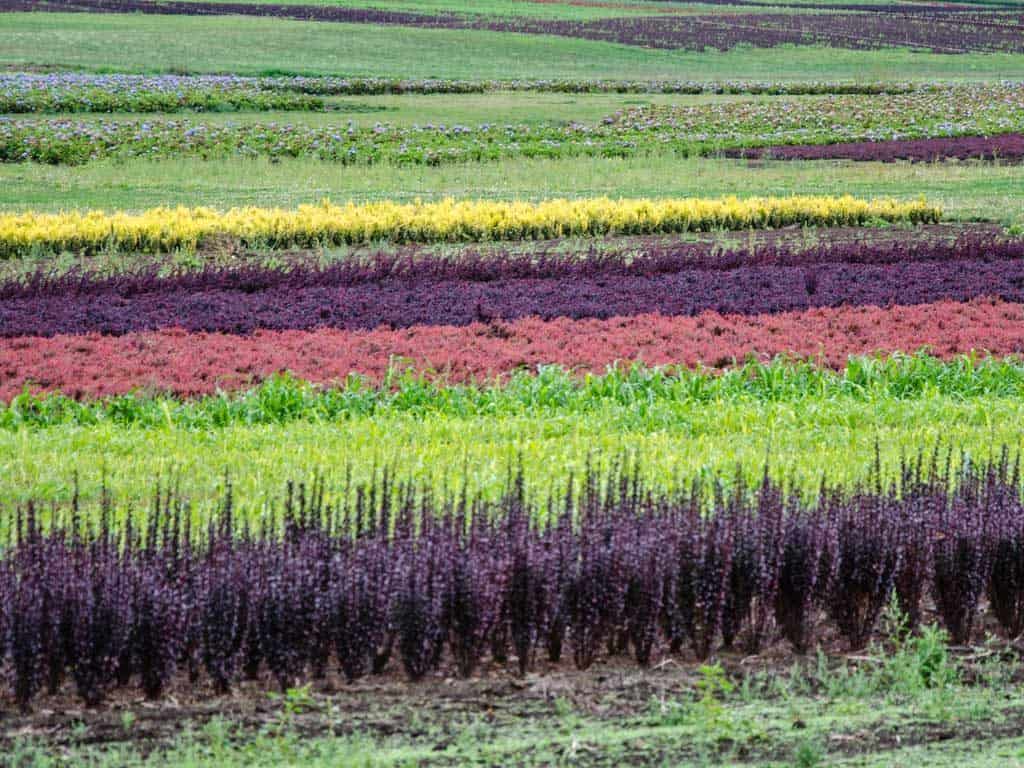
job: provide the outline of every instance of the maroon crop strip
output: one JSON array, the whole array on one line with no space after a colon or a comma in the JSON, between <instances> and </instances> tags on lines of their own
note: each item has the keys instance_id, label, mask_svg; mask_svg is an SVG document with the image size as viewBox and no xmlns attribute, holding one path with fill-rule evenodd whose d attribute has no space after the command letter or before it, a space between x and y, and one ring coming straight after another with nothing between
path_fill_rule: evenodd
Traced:
<instances>
[{"instance_id":1,"label":"maroon crop strip","mask_svg":"<svg viewBox=\"0 0 1024 768\"><path fill-rule=\"evenodd\" d=\"M0 285L0 336L48 336L96 332L113 335L178 327L188 330L247 334L257 330L373 329L513 320L528 317L585 319L648 314L695 315L705 311L749 315L799 311L815 307L912 305L993 295L1010 302L1024 302L1024 240L964 233L954 241L910 238L879 242L829 241L801 248L772 245L716 251L686 243L654 245L633 259L628 251L587 254L584 258L554 254L466 254L460 257L380 255L375 259L344 261L322 269L299 263L285 270L257 266L215 268L161 278L155 266L110 278L73 272L52 279L42 271L25 281Z\"/></svg>"},{"instance_id":2,"label":"maroon crop strip","mask_svg":"<svg viewBox=\"0 0 1024 768\"><path fill-rule=\"evenodd\" d=\"M352 285L289 285L251 293L239 290L174 290L130 295L106 294L65 295L3 301L0 305L0 336L44 336L98 332L113 335L178 327L191 331L249 334L258 330L313 330L330 327L345 330L395 329L422 326L464 326L475 322L512 321L527 317L576 319L625 317L634 315L693 316L707 311L761 317L772 313L800 311L816 307L918 305L943 300L966 301L987 295L1011 302L1024 302L1024 259L905 262L894 264L823 264L810 267L784 266L752 266L720 271L689 269L663 274L490 280L390 280Z\"/></svg>"},{"instance_id":3,"label":"maroon crop strip","mask_svg":"<svg viewBox=\"0 0 1024 768\"><path fill-rule=\"evenodd\" d=\"M378 383L391 367L410 367L446 381L486 380L523 368L555 363L576 369L600 370L615 362L722 366L751 355L765 359L782 353L818 358L831 365L841 366L850 355L915 350L925 347L938 356L947 357L976 350L1002 355L1024 352L1024 306L991 299L963 303L944 301L919 306L830 308L757 316L721 315L710 311L694 317L641 316L583 320L526 318L512 322L475 323L467 326L422 326L399 330L348 331L332 329L309 331L260 331L246 337L217 333L191 333L178 329L113 336L88 335L0 339L0 396L8 400L29 383L37 390L59 390L76 397L104 396L146 388L187 396L245 387L268 375L287 370L304 379L327 383L357 372Z\"/></svg>"},{"instance_id":4,"label":"maroon crop strip","mask_svg":"<svg viewBox=\"0 0 1024 768\"><path fill-rule=\"evenodd\" d=\"M1019 163L1024 160L1024 134L1013 133L994 136L970 136L904 140L864 141L827 144L787 145L726 151L725 156L751 158L770 157L776 159L793 160L842 159L860 161L893 162L900 160L915 162L928 162L952 159L998 160L1008 163Z\"/></svg>"}]
</instances>

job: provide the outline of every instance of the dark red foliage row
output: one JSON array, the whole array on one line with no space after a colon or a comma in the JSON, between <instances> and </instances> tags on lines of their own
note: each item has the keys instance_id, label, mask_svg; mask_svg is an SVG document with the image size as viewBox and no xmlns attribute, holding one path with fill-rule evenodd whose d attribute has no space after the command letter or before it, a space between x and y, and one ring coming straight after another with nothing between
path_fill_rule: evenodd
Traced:
<instances>
[{"instance_id":1,"label":"dark red foliage row","mask_svg":"<svg viewBox=\"0 0 1024 768\"><path fill-rule=\"evenodd\" d=\"M1024 161L1024 134L1013 133L988 137L982 136L970 136L924 139L846 142L831 144L789 145L726 151L726 156L752 158L769 158L790 160L843 159L861 161L894 162L898 160L917 162L930 162L951 159L997 160L1008 163L1019 163Z\"/></svg>"},{"instance_id":2,"label":"dark red foliage row","mask_svg":"<svg viewBox=\"0 0 1024 768\"><path fill-rule=\"evenodd\" d=\"M188 505L157 490L150 512L113 530L108 500L100 510L98 531L83 526L76 502L41 525L33 504L18 512L16 541L0 561L0 664L23 710L41 690L57 694L68 677L88 706L100 704L112 688L137 684L148 698L158 698L179 669L196 685L204 673L220 694L240 680L270 676L282 690L335 669L349 681L385 670L393 658L414 681L446 665L467 678L486 660L526 673L540 654L557 663L568 650L577 668L587 669L603 654L632 654L642 667L687 646L698 660L739 641L752 654L779 637L800 654L814 647L820 621L827 617L853 650L868 645L883 607L895 596L914 630L927 596L956 644L970 640L984 596L994 617L1011 639L1024 628L1024 513L1017 471L1005 455L978 469L969 464L951 479L940 456L903 465L896 481L846 489L823 487L813 505L787 496L770 481L725 493L717 483L696 483L669 496L645 489L632 467L584 477L581 493L535 508L524 499L519 477L499 502L438 498L428 490L394 486L387 478L325 502L324 483L288 488L283 512L264 514L259 532L234 522L231 491L205 531L193 535Z\"/></svg>"},{"instance_id":3,"label":"dark red foliage row","mask_svg":"<svg viewBox=\"0 0 1024 768\"><path fill-rule=\"evenodd\" d=\"M781 45L827 45L838 48L865 49L898 46L948 53L1024 51L1021 17L988 13L926 15L906 13L757 13L747 14L630 16L586 21L448 14L428 14L378 9L304 5L203 2L156 3L149 0L1 0L0 9L18 11L26 10L209 15L249 15L353 23L390 24L428 28L467 29L564 36L656 48L698 50L709 48L727 50L739 45L770 47Z\"/></svg>"},{"instance_id":4,"label":"dark red foliage row","mask_svg":"<svg viewBox=\"0 0 1024 768\"><path fill-rule=\"evenodd\" d=\"M650 365L676 364L722 366L750 356L766 359L781 354L818 358L828 365L842 366L850 355L929 349L943 359L975 350L1001 355L1024 353L1024 306L988 299L963 303L944 301L919 306L824 308L757 316L722 315L709 311L691 318L653 315L584 320L527 318L511 322L474 323L467 326L424 326L398 330L348 331L328 329L313 331L257 331L248 336L169 330L112 336L88 335L0 338L0 398L11 399L29 382L33 389L62 392L75 397L99 397L145 388L188 396L241 388L272 374L287 370L304 379L327 384L357 372L378 383L395 367L412 368L446 381L488 380L516 370L554 362L574 369L599 371L616 362L640 361Z\"/></svg>"},{"instance_id":5,"label":"dark red foliage row","mask_svg":"<svg viewBox=\"0 0 1024 768\"><path fill-rule=\"evenodd\" d=\"M257 267L217 268L161 279L154 270L95 280L74 273L48 282L43 275L0 290L0 336L42 336L94 332L113 335L171 327L192 330L247 334L259 329L284 330L402 328L419 325L463 325L483 321L568 317L573 319L622 317L635 314L694 315L709 309L723 314L764 314L826 306L915 305L944 299L967 300L987 294L1012 302L1024 302L1024 241L967 234L954 242L891 241L887 243L827 242L801 250L771 245L717 252L685 244L655 246L634 259L618 252L564 255L530 254L515 258L502 254L388 256L320 269L299 265L286 270Z\"/></svg>"}]
</instances>

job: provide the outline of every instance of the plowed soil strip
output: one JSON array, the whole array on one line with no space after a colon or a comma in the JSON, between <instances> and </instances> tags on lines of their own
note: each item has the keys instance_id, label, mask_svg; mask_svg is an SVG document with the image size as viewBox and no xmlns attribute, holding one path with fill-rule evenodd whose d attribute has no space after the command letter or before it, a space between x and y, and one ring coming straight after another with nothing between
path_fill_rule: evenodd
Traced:
<instances>
[{"instance_id":1,"label":"plowed soil strip","mask_svg":"<svg viewBox=\"0 0 1024 768\"><path fill-rule=\"evenodd\" d=\"M850 355L928 349L941 358L976 350L1001 355L1024 352L1024 305L986 299L965 303L946 301L910 307L825 308L752 317L706 312L694 317L667 318L657 314L586 320L524 318L513 322L474 323L466 326L421 326L399 330L347 331L331 329L312 331L259 331L249 336L189 332L177 329L109 336L20 337L0 340L0 398L9 399L30 382L35 390L60 390L77 397L103 396L148 388L186 396L242 387L284 369L316 382L338 381L353 371L378 382L395 366L425 371L445 381L485 380L522 368L554 363L577 369L601 370L615 362L642 361L651 365L674 364L722 366L751 355L766 359L782 353L819 358L830 365L841 366Z\"/></svg>"}]
</instances>

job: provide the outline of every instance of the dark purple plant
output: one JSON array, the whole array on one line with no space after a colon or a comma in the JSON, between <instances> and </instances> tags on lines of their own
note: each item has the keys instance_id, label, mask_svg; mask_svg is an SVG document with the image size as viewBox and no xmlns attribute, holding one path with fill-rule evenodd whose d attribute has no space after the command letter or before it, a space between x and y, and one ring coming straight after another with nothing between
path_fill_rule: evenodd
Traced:
<instances>
[{"instance_id":1,"label":"dark purple plant","mask_svg":"<svg viewBox=\"0 0 1024 768\"><path fill-rule=\"evenodd\" d=\"M180 651L181 625L179 617L189 609L182 594L166 581L152 574L143 574L137 590L138 597L132 611L133 622L129 637L135 668L139 674L144 695L151 700L158 699L173 676Z\"/></svg>"},{"instance_id":2,"label":"dark purple plant","mask_svg":"<svg viewBox=\"0 0 1024 768\"><path fill-rule=\"evenodd\" d=\"M770 481L767 471L751 505L747 500L742 481L737 476L736 489L727 509L721 512L729 516L734 538L733 554L723 611L721 631L725 647L731 647L738 634L746 627L745 649L751 653L758 653L770 629L778 586L783 543L782 530L785 508L785 500L781 489Z\"/></svg>"},{"instance_id":3,"label":"dark purple plant","mask_svg":"<svg viewBox=\"0 0 1024 768\"><path fill-rule=\"evenodd\" d=\"M436 530L432 530L416 541L408 541L396 548L400 564L395 584L396 593L393 599L392 610L399 654L408 678L417 682L438 665L446 636L444 603L445 585L435 541L430 538L436 535Z\"/></svg>"},{"instance_id":4,"label":"dark purple plant","mask_svg":"<svg viewBox=\"0 0 1024 768\"><path fill-rule=\"evenodd\" d=\"M236 564L229 561L211 563L200 588L198 599L196 622L198 626L199 652L202 662L218 693L224 694L229 692L238 664L246 627L243 623L245 606L257 616L256 622L262 622L258 607L247 593L246 580L241 571L241 563ZM227 555L219 554L216 559L227 559Z\"/></svg>"},{"instance_id":5,"label":"dark purple plant","mask_svg":"<svg viewBox=\"0 0 1024 768\"><path fill-rule=\"evenodd\" d=\"M371 540L358 547L344 546L331 563L331 586L328 591L330 606L329 620L335 642L335 651L346 680L350 683L366 674L375 664L375 658L385 644L390 613L389 552L387 546L379 541Z\"/></svg>"},{"instance_id":6,"label":"dark purple plant","mask_svg":"<svg viewBox=\"0 0 1024 768\"><path fill-rule=\"evenodd\" d=\"M811 647L819 600L821 593L819 581L823 575L827 575L829 558L827 549L829 529L827 523L819 516L797 509L787 514L782 533L782 555L780 561L778 587L776 591L774 608L775 620L783 636L798 654L805 654Z\"/></svg>"},{"instance_id":7,"label":"dark purple plant","mask_svg":"<svg viewBox=\"0 0 1024 768\"><path fill-rule=\"evenodd\" d=\"M1024 630L1024 510L1019 492L1019 465L1016 461L1010 474L1008 467L1008 459L1004 456L997 475L990 478L986 488L987 505L990 509L990 572L987 589L990 610L1010 638L1017 638Z\"/></svg>"},{"instance_id":8,"label":"dark purple plant","mask_svg":"<svg viewBox=\"0 0 1024 768\"><path fill-rule=\"evenodd\" d=\"M12 670L14 698L22 712L29 712L31 700L43 684L44 666L47 660L43 653L43 640L46 627L39 595L38 580L26 579L19 584L12 583L12 589L7 593L10 636L7 645Z\"/></svg>"},{"instance_id":9,"label":"dark purple plant","mask_svg":"<svg viewBox=\"0 0 1024 768\"><path fill-rule=\"evenodd\" d=\"M959 488L940 505L927 524L932 542L932 594L936 608L955 645L963 645L969 642L979 602L989 581L989 558L991 553L988 541L987 479L965 469Z\"/></svg>"},{"instance_id":10,"label":"dark purple plant","mask_svg":"<svg viewBox=\"0 0 1024 768\"><path fill-rule=\"evenodd\" d=\"M900 560L898 540L899 526L899 511L894 494L871 494L857 494L849 501L834 495L827 502L837 523L835 572L829 582L827 605L829 613L851 650L859 650L867 645L881 611L890 600Z\"/></svg>"},{"instance_id":11,"label":"dark purple plant","mask_svg":"<svg viewBox=\"0 0 1024 768\"><path fill-rule=\"evenodd\" d=\"M114 679L118 661L126 642L130 624L128 599L124 591L123 577L107 562L86 562L86 572L77 574L68 596L72 606L72 644L73 654L69 661L73 677L79 694L88 706L97 706L105 696L107 688Z\"/></svg>"},{"instance_id":12,"label":"dark purple plant","mask_svg":"<svg viewBox=\"0 0 1024 768\"><path fill-rule=\"evenodd\" d=\"M673 520L673 526L678 532L678 538L673 544L674 559L672 588L668 597L671 632L670 641L672 649L678 649L683 638L689 638L691 646L697 658L703 660L710 656L721 627L722 618L726 605L734 548L734 531L730 515L707 513L700 507L705 495L696 487L689 500Z\"/></svg>"}]
</instances>

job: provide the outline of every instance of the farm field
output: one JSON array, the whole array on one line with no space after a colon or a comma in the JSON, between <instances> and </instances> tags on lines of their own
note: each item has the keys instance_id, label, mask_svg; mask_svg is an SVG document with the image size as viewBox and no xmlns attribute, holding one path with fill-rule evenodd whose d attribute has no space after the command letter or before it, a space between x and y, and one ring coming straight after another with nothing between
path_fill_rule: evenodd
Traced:
<instances>
[{"instance_id":1,"label":"farm field","mask_svg":"<svg viewBox=\"0 0 1024 768\"><path fill-rule=\"evenodd\" d=\"M1024 608L1024 2L880 0L488 0L470 4L444 0L0 0L0 766L462 765L1024 766L1021 636Z\"/></svg>"}]
</instances>

